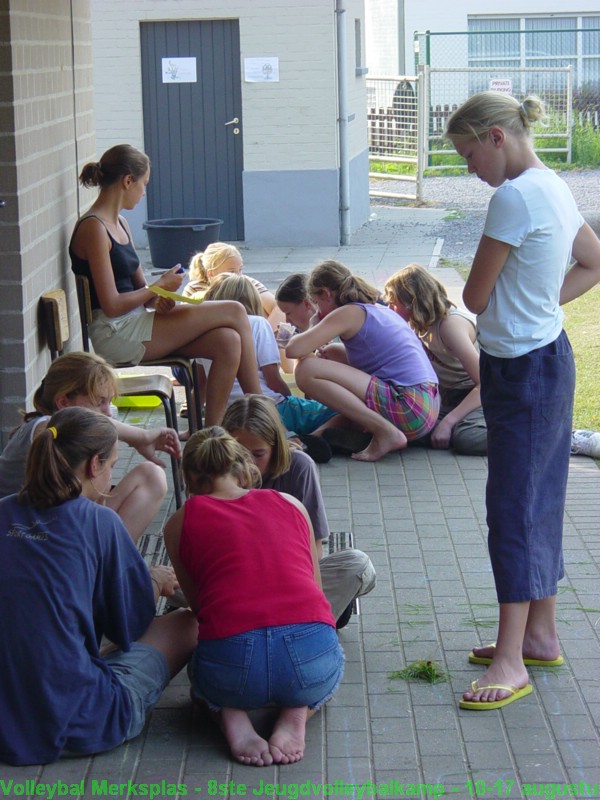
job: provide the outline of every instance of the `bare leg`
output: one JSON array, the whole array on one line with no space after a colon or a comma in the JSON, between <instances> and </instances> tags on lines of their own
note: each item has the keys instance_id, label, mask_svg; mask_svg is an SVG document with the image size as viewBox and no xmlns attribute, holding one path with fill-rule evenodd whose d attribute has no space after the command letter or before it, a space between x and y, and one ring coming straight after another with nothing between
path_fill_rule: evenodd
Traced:
<instances>
[{"instance_id":1,"label":"bare leg","mask_svg":"<svg viewBox=\"0 0 600 800\"><path fill-rule=\"evenodd\" d=\"M361 428L369 431L373 437L369 445L361 452L353 454L353 459L365 461L376 461L387 453L407 447L407 440L403 433L390 422L366 406L364 401L371 376L346 364L317 358L305 358L298 364L295 374L298 385L309 396L337 411Z\"/></svg>"},{"instance_id":2,"label":"bare leg","mask_svg":"<svg viewBox=\"0 0 600 800\"><path fill-rule=\"evenodd\" d=\"M146 348L145 359L149 360L173 354L192 358L201 357L212 358L207 349L206 333L220 329L231 329L238 334L241 345L241 355L237 372L242 389L247 393L261 393L251 330L247 313L241 304L233 301L208 301L199 306L178 306L168 314L155 316L151 341L144 343ZM218 351L213 359L213 365L224 355L224 351Z\"/></svg>"},{"instance_id":3,"label":"bare leg","mask_svg":"<svg viewBox=\"0 0 600 800\"><path fill-rule=\"evenodd\" d=\"M560 648L556 628L555 610L556 604L556 595L540 600L530 602L523 643L522 653L523 657L544 660L555 660L560 654ZM495 658L496 647L477 647L473 649L475 654L480 657Z\"/></svg>"},{"instance_id":4,"label":"bare leg","mask_svg":"<svg viewBox=\"0 0 600 800\"><path fill-rule=\"evenodd\" d=\"M205 426L217 425L221 423L232 386L240 365L241 349L241 343L238 335L233 329L220 328L203 335L203 345L207 358L211 359L211 364L206 381L205 400Z\"/></svg>"},{"instance_id":5,"label":"bare leg","mask_svg":"<svg viewBox=\"0 0 600 800\"><path fill-rule=\"evenodd\" d=\"M299 761L303 758L305 746L305 730L309 712L307 706L298 708L282 708L274 727L273 732L269 740L268 746L274 762L280 764L287 764Z\"/></svg>"},{"instance_id":6,"label":"bare leg","mask_svg":"<svg viewBox=\"0 0 600 800\"><path fill-rule=\"evenodd\" d=\"M499 620L498 637L492 662L478 681L479 688L477 692L468 691L463 694L463 699L471 701L484 701L491 702L506 698L510 693L500 689L486 689L486 686L501 685L522 688L528 683L528 673L523 661L523 644L530 607L529 601L521 603L501 603L499 607Z\"/></svg>"},{"instance_id":7,"label":"bare leg","mask_svg":"<svg viewBox=\"0 0 600 800\"><path fill-rule=\"evenodd\" d=\"M274 762L269 750L269 745L266 740L259 736L255 730L249 717L245 710L224 707L220 713L220 719L221 727L234 757L243 764L257 766L269 766Z\"/></svg>"},{"instance_id":8,"label":"bare leg","mask_svg":"<svg viewBox=\"0 0 600 800\"><path fill-rule=\"evenodd\" d=\"M131 537L136 544L157 513L167 492L167 482L164 469L148 461L135 467L115 486L110 495L106 500L106 505L114 510L121 518Z\"/></svg>"},{"instance_id":9,"label":"bare leg","mask_svg":"<svg viewBox=\"0 0 600 800\"><path fill-rule=\"evenodd\" d=\"M169 614L154 618L146 632L138 641L153 646L163 654L167 660L171 677L173 677L184 667L191 657L197 643L198 626L195 614L189 610L179 609Z\"/></svg>"}]
</instances>

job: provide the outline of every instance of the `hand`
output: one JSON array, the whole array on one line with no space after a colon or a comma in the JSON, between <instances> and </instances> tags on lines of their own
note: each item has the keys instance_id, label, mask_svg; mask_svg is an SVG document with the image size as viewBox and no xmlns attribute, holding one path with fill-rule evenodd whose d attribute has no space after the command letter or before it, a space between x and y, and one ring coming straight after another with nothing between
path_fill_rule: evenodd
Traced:
<instances>
[{"instance_id":1,"label":"hand","mask_svg":"<svg viewBox=\"0 0 600 800\"><path fill-rule=\"evenodd\" d=\"M179 588L179 584L172 566L157 566L149 567L149 572L152 580L159 590L159 596L170 597Z\"/></svg>"},{"instance_id":2,"label":"hand","mask_svg":"<svg viewBox=\"0 0 600 800\"><path fill-rule=\"evenodd\" d=\"M331 360L330 357L331 356L330 349L331 346L329 345L324 345L320 347L315 351L315 355L319 358L326 360Z\"/></svg>"},{"instance_id":3,"label":"hand","mask_svg":"<svg viewBox=\"0 0 600 800\"><path fill-rule=\"evenodd\" d=\"M435 449L448 449L450 446L453 426L444 419L433 430L430 438L431 446Z\"/></svg>"},{"instance_id":4,"label":"hand","mask_svg":"<svg viewBox=\"0 0 600 800\"><path fill-rule=\"evenodd\" d=\"M173 299L169 298L158 297L156 302L154 306L156 313L161 315L168 314L176 306L176 302Z\"/></svg>"},{"instance_id":5,"label":"hand","mask_svg":"<svg viewBox=\"0 0 600 800\"><path fill-rule=\"evenodd\" d=\"M161 451L177 458L181 458L181 447L179 438L175 430L168 428L158 428L145 430L145 441L135 448L144 458L162 467L165 466L161 458L155 455L156 451Z\"/></svg>"},{"instance_id":6,"label":"hand","mask_svg":"<svg viewBox=\"0 0 600 800\"><path fill-rule=\"evenodd\" d=\"M184 278L184 273L180 272L181 268L179 263L172 268L164 273L156 282L157 285L169 291L177 291L180 287Z\"/></svg>"},{"instance_id":7,"label":"hand","mask_svg":"<svg viewBox=\"0 0 600 800\"><path fill-rule=\"evenodd\" d=\"M276 342L280 348L285 349L293 335L295 335L296 331L295 327L289 323L283 322L278 324L275 333Z\"/></svg>"}]
</instances>

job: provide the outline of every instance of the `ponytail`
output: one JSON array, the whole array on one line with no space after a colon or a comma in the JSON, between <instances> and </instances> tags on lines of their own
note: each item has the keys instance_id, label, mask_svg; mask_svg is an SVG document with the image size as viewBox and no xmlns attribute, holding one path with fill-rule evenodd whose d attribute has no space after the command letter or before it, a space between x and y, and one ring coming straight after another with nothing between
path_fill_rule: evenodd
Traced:
<instances>
[{"instance_id":1,"label":"ponytail","mask_svg":"<svg viewBox=\"0 0 600 800\"><path fill-rule=\"evenodd\" d=\"M26 464L25 483L18 497L36 508L43 509L59 505L80 495L82 491L82 485L77 473L82 464L88 463L96 454L102 462L109 458L117 440L116 428L108 417L85 408L69 407L55 413L49 421L47 428L36 436L30 446Z\"/></svg>"},{"instance_id":2,"label":"ponytail","mask_svg":"<svg viewBox=\"0 0 600 800\"><path fill-rule=\"evenodd\" d=\"M213 426L195 432L185 445L182 461L182 469L188 494L209 493L216 478L232 474L242 488L252 488L260 485L261 479L258 469L252 460L250 453L220 426Z\"/></svg>"},{"instance_id":3,"label":"ponytail","mask_svg":"<svg viewBox=\"0 0 600 800\"><path fill-rule=\"evenodd\" d=\"M353 274L346 266L336 260L326 260L315 266L309 275L307 289L309 295L317 295L325 289L335 294L336 302L338 306L357 302L374 304L379 297L379 291L362 278Z\"/></svg>"}]
</instances>

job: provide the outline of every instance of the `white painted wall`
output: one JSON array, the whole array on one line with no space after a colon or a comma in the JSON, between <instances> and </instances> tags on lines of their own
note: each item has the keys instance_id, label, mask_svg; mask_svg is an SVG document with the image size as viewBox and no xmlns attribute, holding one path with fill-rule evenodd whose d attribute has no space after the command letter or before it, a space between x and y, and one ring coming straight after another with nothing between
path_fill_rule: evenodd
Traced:
<instances>
[{"instance_id":1,"label":"white painted wall","mask_svg":"<svg viewBox=\"0 0 600 800\"><path fill-rule=\"evenodd\" d=\"M245 187L253 186L252 201L265 203L257 188L260 173L294 174L311 171L325 181L328 174L339 171L338 90L335 0L306 0L298 4L282 0L126 0L92 0L97 155L118 141L127 141L140 148L144 148L139 22L161 20L239 19L242 72L245 57L278 56L280 76L279 82L242 83L242 117ZM355 74L355 19L359 18L364 30L364 0L347 0L346 23L348 50L349 154L358 163L367 151L366 105L365 78ZM331 226L337 226L337 197L328 197ZM307 200L307 208L316 208L315 217L320 215L319 207ZM246 239L252 228L251 220L246 218ZM244 195L246 217L250 198ZM368 212L363 210L359 224L365 221ZM368 204L368 177L364 185ZM337 192L335 179L330 185ZM143 215L145 210L140 207L137 213Z\"/></svg>"},{"instance_id":2,"label":"white painted wall","mask_svg":"<svg viewBox=\"0 0 600 800\"><path fill-rule=\"evenodd\" d=\"M244 164L247 169L317 169L331 167L337 163L337 91L334 0L306 0L301 5L279 0L254 0L248 3L237 0L177 0L93 0L94 85L95 89L98 152L124 139L137 146L143 146L139 21L162 20L239 18L242 64L245 57L270 55L279 57L281 80L277 83L242 83L244 146ZM364 80L353 81L350 99L355 113L364 115ZM362 0L350 0L348 10L350 51L354 53L354 15L362 15Z\"/></svg>"},{"instance_id":3,"label":"white painted wall","mask_svg":"<svg viewBox=\"0 0 600 800\"><path fill-rule=\"evenodd\" d=\"M369 69L369 74L374 77L398 75L401 71L399 55L398 41L401 34L403 21L399 18L398 7L398 0L365 0L365 14L367 65Z\"/></svg>"}]
</instances>

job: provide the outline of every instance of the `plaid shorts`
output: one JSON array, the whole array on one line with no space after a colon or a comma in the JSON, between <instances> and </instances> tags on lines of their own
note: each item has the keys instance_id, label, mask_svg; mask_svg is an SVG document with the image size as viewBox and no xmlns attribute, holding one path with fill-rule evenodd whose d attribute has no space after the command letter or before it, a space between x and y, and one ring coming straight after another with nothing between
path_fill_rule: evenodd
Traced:
<instances>
[{"instance_id":1,"label":"plaid shorts","mask_svg":"<svg viewBox=\"0 0 600 800\"><path fill-rule=\"evenodd\" d=\"M415 440L423 436L432 430L438 418L440 403L439 389L437 384L428 382L410 386L399 386L390 384L374 376L370 380L365 399L367 407L379 414L389 421L404 434L409 441Z\"/></svg>"}]
</instances>

